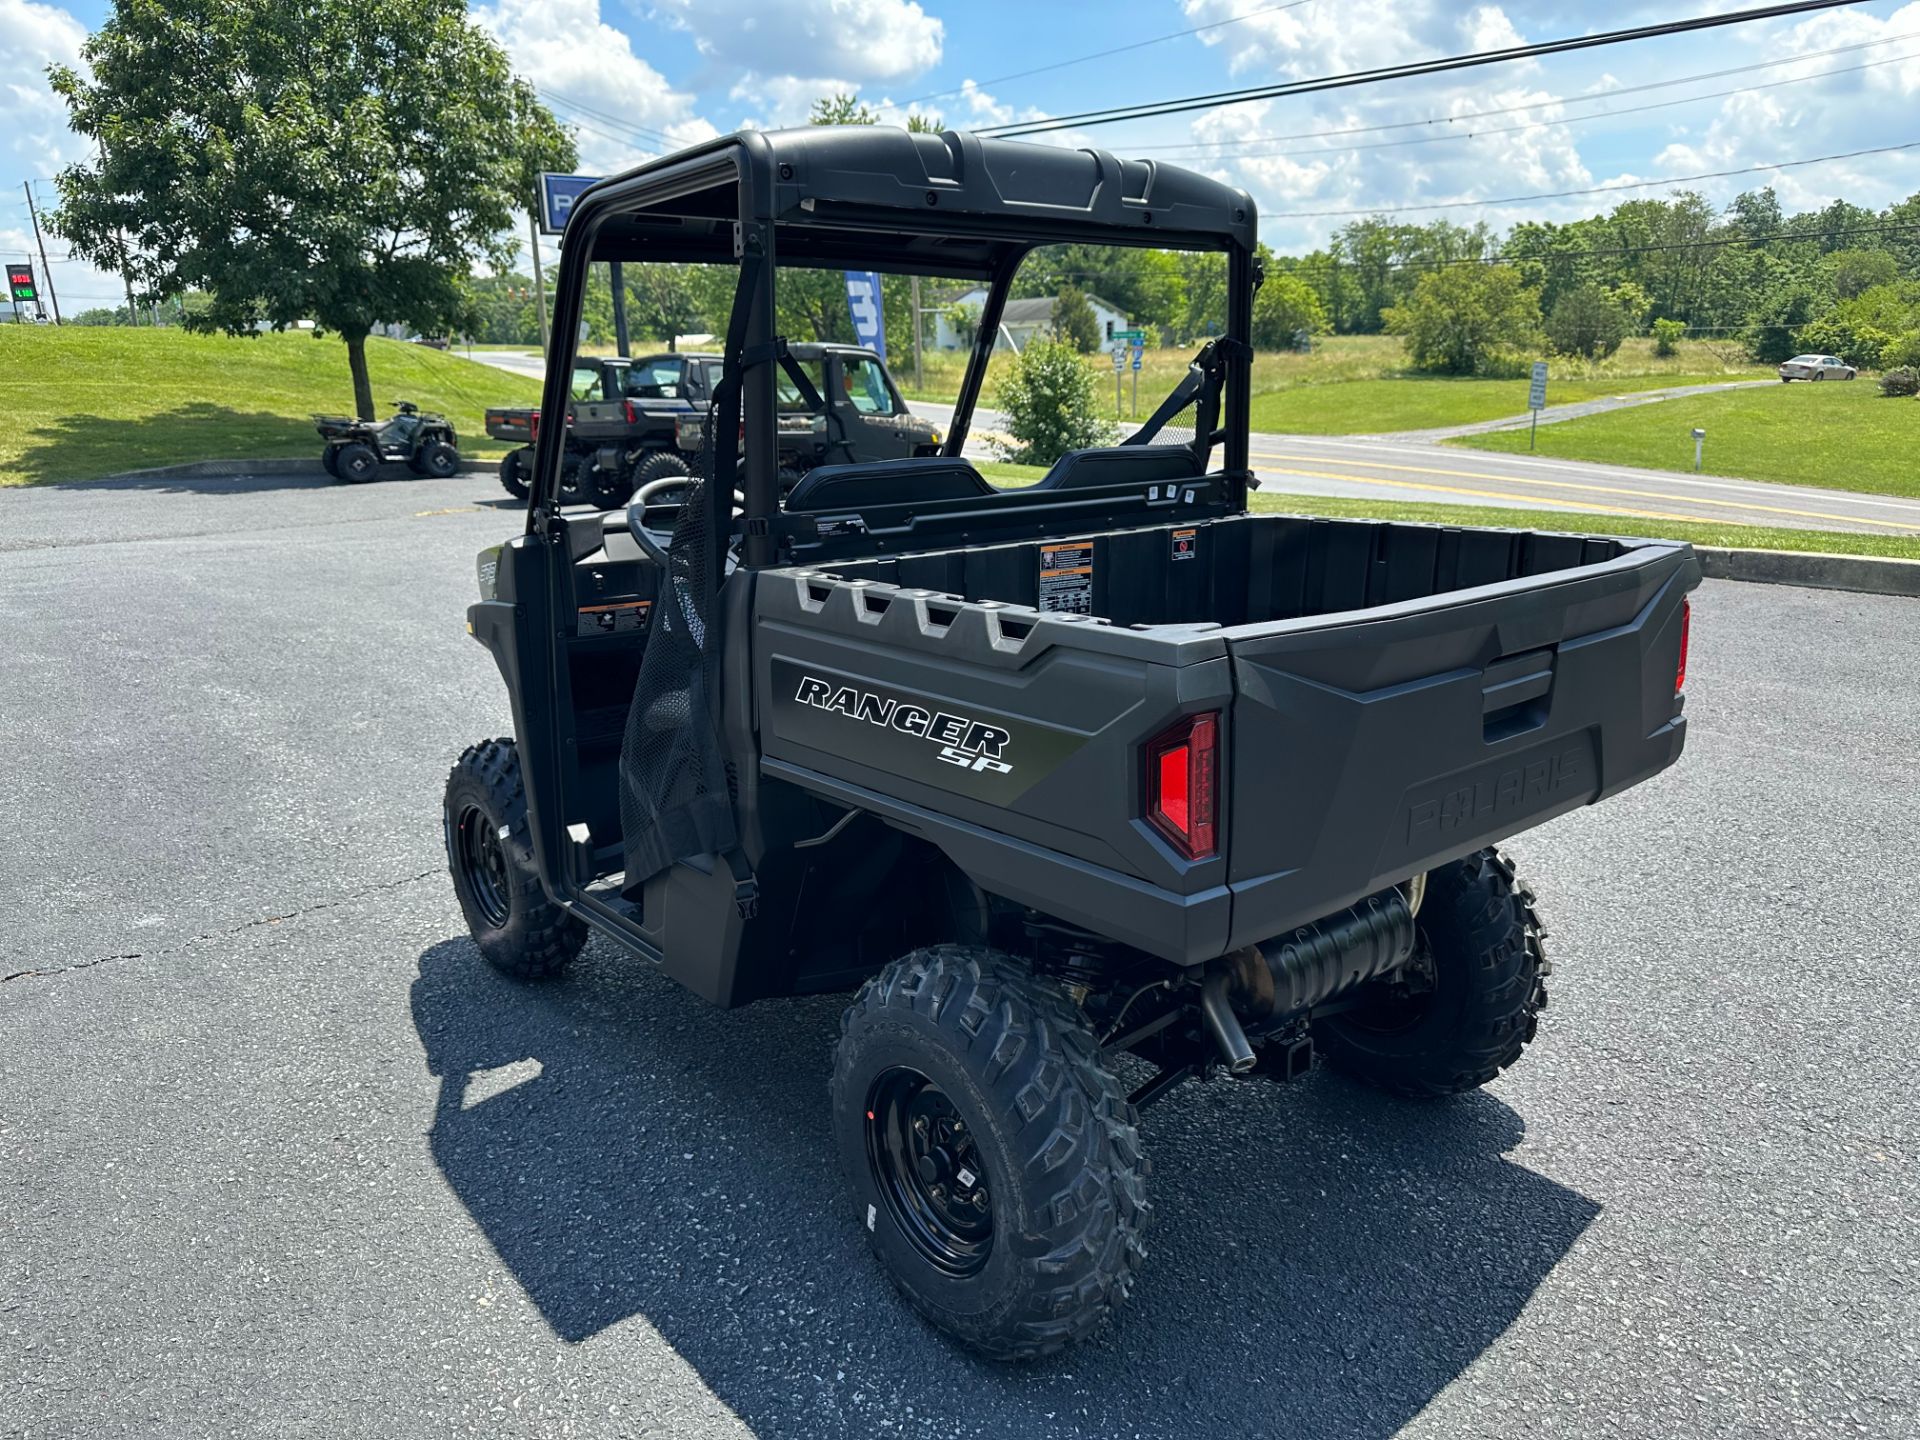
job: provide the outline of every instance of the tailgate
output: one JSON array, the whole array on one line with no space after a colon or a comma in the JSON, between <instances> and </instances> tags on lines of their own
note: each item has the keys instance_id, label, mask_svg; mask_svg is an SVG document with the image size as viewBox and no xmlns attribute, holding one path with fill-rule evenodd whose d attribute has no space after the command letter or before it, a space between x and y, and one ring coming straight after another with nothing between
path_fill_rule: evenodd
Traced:
<instances>
[{"instance_id":1,"label":"tailgate","mask_svg":"<svg viewBox=\"0 0 1920 1440\"><path fill-rule=\"evenodd\" d=\"M529 408L510 408L490 407L484 411L484 431L490 438L524 444L532 441L532 417L535 412Z\"/></svg>"},{"instance_id":2,"label":"tailgate","mask_svg":"<svg viewBox=\"0 0 1920 1440\"><path fill-rule=\"evenodd\" d=\"M1685 732L1675 685L1685 594L1699 582L1700 569L1689 547L1651 544L1602 562L1355 612L1237 627L1228 634L1234 674L1227 826L1233 945L1253 943L1342 907L1355 899L1646 779L1677 759Z\"/></svg>"}]
</instances>

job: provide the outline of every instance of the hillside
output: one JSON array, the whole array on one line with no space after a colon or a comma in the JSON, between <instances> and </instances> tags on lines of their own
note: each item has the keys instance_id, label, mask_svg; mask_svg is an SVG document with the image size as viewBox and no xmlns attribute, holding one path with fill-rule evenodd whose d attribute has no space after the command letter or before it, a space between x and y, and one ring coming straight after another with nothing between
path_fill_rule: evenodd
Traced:
<instances>
[{"instance_id":1,"label":"hillside","mask_svg":"<svg viewBox=\"0 0 1920 1440\"><path fill-rule=\"evenodd\" d=\"M345 350L339 339L302 332L238 338L190 335L174 329L0 326L0 398L9 422L0 433L0 485L31 484L91 477L194 460L319 455L320 443L309 418L312 412L351 413L352 393ZM375 399L384 415L391 400L406 399L451 418L468 455L490 448L479 423L486 404L537 403L537 383L449 353L393 341L369 340L368 359Z\"/></svg>"}]
</instances>

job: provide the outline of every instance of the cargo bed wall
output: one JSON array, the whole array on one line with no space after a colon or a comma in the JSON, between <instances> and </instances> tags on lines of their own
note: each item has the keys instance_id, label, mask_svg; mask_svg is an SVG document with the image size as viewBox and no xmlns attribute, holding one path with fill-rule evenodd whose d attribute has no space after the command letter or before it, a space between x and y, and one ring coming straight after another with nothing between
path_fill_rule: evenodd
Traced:
<instances>
[{"instance_id":1,"label":"cargo bed wall","mask_svg":"<svg viewBox=\"0 0 1920 1440\"><path fill-rule=\"evenodd\" d=\"M1093 535L1063 542L1030 542L836 564L826 568L834 575L928 589L968 599L1092 613L1117 625L1214 623L1231 626L1365 609L1612 560L1634 546L1632 541L1558 534L1261 515Z\"/></svg>"}]
</instances>

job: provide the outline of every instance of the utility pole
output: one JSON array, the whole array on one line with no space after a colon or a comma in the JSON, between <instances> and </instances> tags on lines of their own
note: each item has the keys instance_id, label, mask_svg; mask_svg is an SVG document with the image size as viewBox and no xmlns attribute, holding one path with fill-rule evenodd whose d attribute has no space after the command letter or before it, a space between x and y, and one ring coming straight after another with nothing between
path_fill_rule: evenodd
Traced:
<instances>
[{"instance_id":1,"label":"utility pole","mask_svg":"<svg viewBox=\"0 0 1920 1440\"><path fill-rule=\"evenodd\" d=\"M622 358L630 356L630 348L624 282L623 265L621 261L616 260L609 262L613 314L616 337L617 354Z\"/></svg>"},{"instance_id":2,"label":"utility pole","mask_svg":"<svg viewBox=\"0 0 1920 1440\"><path fill-rule=\"evenodd\" d=\"M23 184L36 241L41 258L43 275L56 326L62 324L56 294L40 228L29 180Z\"/></svg>"},{"instance_id":3,"label":"utility pole","mask_svg":"<svg viewBox=\"0 0 1920 1440\"><path fill-rule=\"evenodd\" d=\"M536 194L535 201L536 209L529 209L528 216L536 305L542 354L544 358L549 349L549 338L542 264L539 252L539 234L536 210L540 199Z\"/></svg>"},{"instance_id":4,"label":"utility pole","mask_svg":"<svg viewBox=\"0 0 1920 1440\"><path fill-rule=\"evenodd\" d=\"M921 278L917 273L911 277L912 362L913 382L916 390L923 389L921 361Z\"/></svg>"}]
</instances>

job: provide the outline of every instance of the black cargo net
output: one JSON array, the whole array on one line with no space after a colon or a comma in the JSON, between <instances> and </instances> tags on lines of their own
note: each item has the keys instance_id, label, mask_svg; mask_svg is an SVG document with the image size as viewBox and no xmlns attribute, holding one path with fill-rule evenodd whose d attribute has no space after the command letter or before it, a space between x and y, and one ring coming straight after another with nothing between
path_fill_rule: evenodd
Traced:
<instances>
[{"instance_id":1,"label":"black cargo net","mask_svg":"<svg viewBox=\"0 0 1920 1440\"><path fill-rule=\"evenodd\" d=\"M1139 429L1120 442L1126 446L1170 446L1191 449L1199 470L1207 467L1220 412L1220 406L1230 358L1248 353L1243 345L1228 339L1209 340L1194 358L1185 377L1171 391Z\"/></svg>"},{"instance_id":2,"label":"black cargo net","mask_svg":"<svg viewBox=\"0 0 1920 1440\"><path fill-rule=\"evenodd\" d=\"M1126 440L1126 444L1157 445L1191 447L1197 434L1198 401L1194 401L1162 420L1151 416L1142 427Z\"/></svg>"},{"instance_id":3,"label":"black cargo net","mask_svg":"<svg viewBox=\"0 0 1920 1440\"><path fill-rule=\"evenodd\" d=\"M719 688L715 580L717 541L707 479L691 484L668 546L669 565L651 613L648 637L623 740L620 767L620 797L625 856L624 894L637 900L644 882L679 859L706 854L726 856L737 852L738 844L715 706ZM711 476L714 425L710 415L707 442L698 470Z\"/></svg>"}]
</instances>

